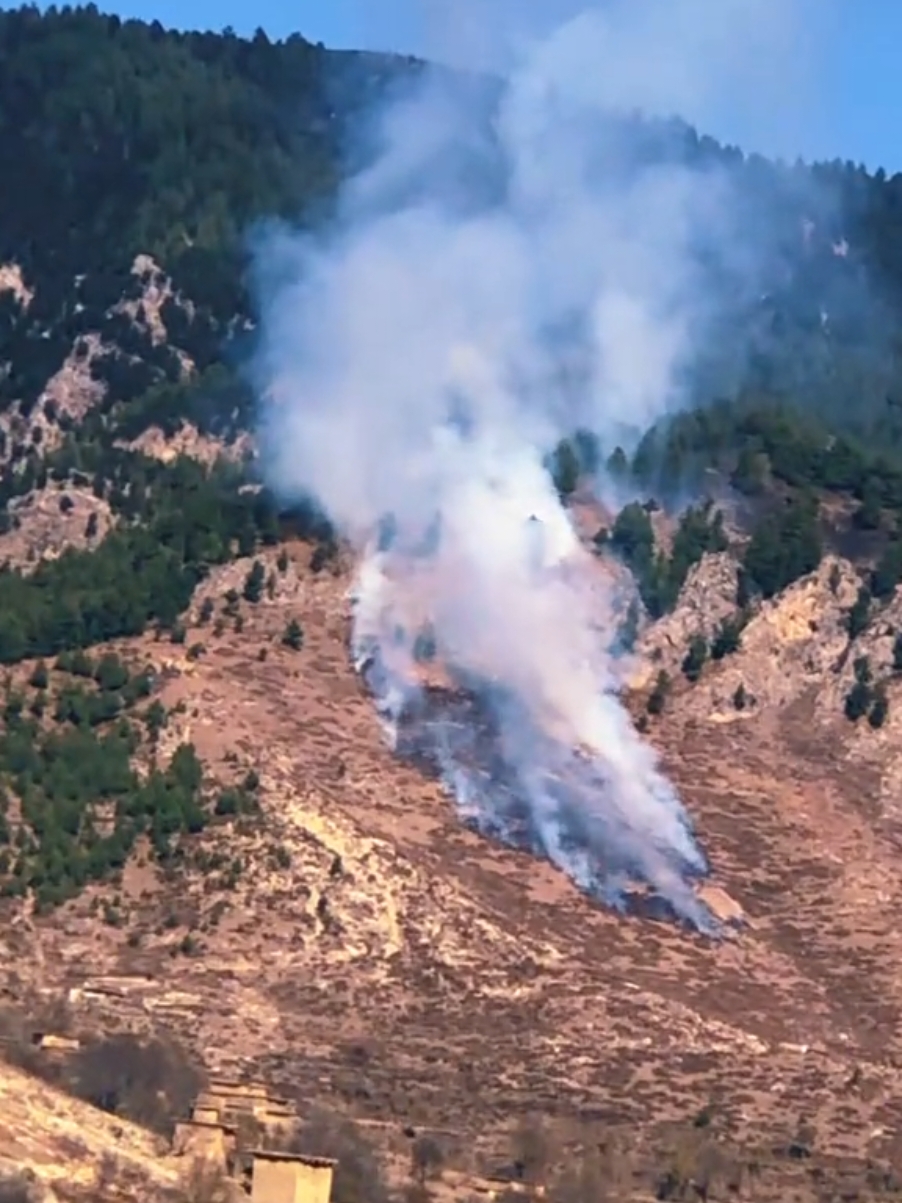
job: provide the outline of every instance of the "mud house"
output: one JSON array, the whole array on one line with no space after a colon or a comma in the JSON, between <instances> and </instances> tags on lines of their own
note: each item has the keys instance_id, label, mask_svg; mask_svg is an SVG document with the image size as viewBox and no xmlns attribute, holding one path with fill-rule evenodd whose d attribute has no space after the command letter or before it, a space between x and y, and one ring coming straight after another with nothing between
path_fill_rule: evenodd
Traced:
<instances>
[{"instance_id":1,"label":"mud house","mask_svg":"<svg viewBox=\"0 0 902 1203\"><path fill-rule=\"evenodd\" d=\"M234 1126L253 1121L261 1126L269 1135L281 1129L291 1130L297 1124L297 1115L289 1101L270 1094L266 1086L256 1082L244 1083L221 1079L213 1079L199 1096L195 1104L192 1118L197 1122L216 1123Z\"/></svg>"},{"instance_id":2,"label":"mud house","mask_svg":"<svg viewBox=\"0 0 902 1203\"><path fill-rule=\"evenodd\" d=\"M333 1176L336 1163L330 1159L300 1154L294 1154L273 1150L254 1150L250 1155L249 1179L246 1183L252 1203L329 1203Z\"/></svg>"},{"instance_id":3,"label":"mud house","mask_svg":"<svg viewBox=\"0 0 902 1203\"><path fill-rule=\"evenodd\" d=\"M185 1156L206 1162L224 1173L228 1172L233 1160L237 1143L237 1131L234 1127L207 1120L194 1118L177 1124L174 1132L172 1151L175 1156Z\"/></svg>"},{"instance_id":4,"label":"mud house","mask_svg":"<svg viewBox=\"0 0 902 1203\"><path fill-rule=\"evenodd\" d=\"M278 1149L279 1140L296 1129L298 1116L288 1101L271 1095L264 1084L213 1079L197 1098L191 1119L177 1124L172 1147L173 1155L205 1162L239 1182L253 1203L329 1203L335 1164L331 1159L303 1154L294 1154ZM265 1137L275 1147L246 1149L248 1134Z\"/></svg>"}]
</instances>

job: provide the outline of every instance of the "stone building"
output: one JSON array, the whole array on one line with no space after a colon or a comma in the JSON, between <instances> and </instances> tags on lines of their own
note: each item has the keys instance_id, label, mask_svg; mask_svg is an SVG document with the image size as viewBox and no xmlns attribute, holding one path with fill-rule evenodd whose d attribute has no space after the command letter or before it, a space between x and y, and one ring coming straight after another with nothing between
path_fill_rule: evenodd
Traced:
<instances>
[{"instance_id":1,"label":"stone building","mask_svg":"<svg viewBox=\"0 0 902 1203\"><path fill-rule=\"evenodd\" d=\"M213 1079L197 1098L191 1119L177 1124L172 1149L175 1156L201 1161L234 1180L250 1198L251 1203L329 1203L335 1164L331 1159L282 1151L278 1146L297 1129L297 1115L287 1100L271 1095L264 1084ZM249 1138L266 1137L268 1147L246 1146Z\"/></svg>"},{"instance_id":2,"label":"stone building","mask_svg":"<svg viewBox=\"0 0 902 1203\"><path fill-rule=\"evenodd\" d=\"M329 1203L335 1162L329 1159L300 1154L291 1154L274 1150L253 1150L250 1155L249 1182L245 1184L249 1191L251 1203Z\"/></svg>"}]
</instances>

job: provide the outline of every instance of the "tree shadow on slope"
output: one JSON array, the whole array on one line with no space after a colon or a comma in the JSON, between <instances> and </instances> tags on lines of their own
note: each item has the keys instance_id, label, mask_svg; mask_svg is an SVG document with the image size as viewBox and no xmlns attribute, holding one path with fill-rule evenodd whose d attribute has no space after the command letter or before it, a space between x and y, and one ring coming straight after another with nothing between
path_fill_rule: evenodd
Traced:
<instances>
[{"instance_id":1,"label":"tree shadow on slope","mask_svg":"<svg viewBox=\"0 0 902 1203\"><path fill-rule=\"evenodd\" d=\"M375 1146L353 1120L326 1110L314 1109L290 1144L290 1151L335 1159L337 1163L334 1174L331 1197L332 1203L389 1203L390 1193L381 1156Z\"/></svg>"},{"instance_id":2,"label":"tree shadow on slope","mask_svg":"<svg viewBox=\"0 0 902 1203\"><path fill-rule=\"evenodd\" d=\"M175 1042L153 1039L143 1042L134 1034L122 1033L92 1041L75 1053L66 1066L65 1086L77 1097L101 1109L170 1137L176 1121L189 1115L192 1104L203 1084L203 1074L187 1052Z\"/></svg>"}]
</instances>

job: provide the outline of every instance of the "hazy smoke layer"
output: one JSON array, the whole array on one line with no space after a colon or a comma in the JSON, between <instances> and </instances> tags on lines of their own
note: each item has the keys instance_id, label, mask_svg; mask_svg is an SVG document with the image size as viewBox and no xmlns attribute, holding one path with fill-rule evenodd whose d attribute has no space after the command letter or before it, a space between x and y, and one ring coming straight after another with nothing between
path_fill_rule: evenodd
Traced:
<instances>
[{"instance_id":1,"label":"hazy smoke layer","mask_svg":"<svg viewBox=\"0 0 902 1203\"><path fill-rule=\"evenodd\" d=\"M709 921L686 881L706 868L681 804L616 699L598 572L578 543L543 464L548 451L577 425L594 429L607 446L680 402L680 378L719 303L702 284L697 263L714 256L752 283L760 263L738 254L727 180L640 155L626 124L615 135L601 117L607 107L640 104L665 110L718 95L746 57L783 54L798 7L787 0L633 0L579 13L504 44L510 82L487 130L475 90L450 88L445 73L429 73L385 114L375 163L347 186L339 226L319 241L282 232L260 247L263 389L270 399L264 433L273 485L289 493L312 493L363 554L355 607L355 658L373 689L397 747L438 764L465 814L481 827L544 852L587 888L615 901L626 879L644 878L683 915L702 927ZM429 628L437 649L432 668L423 671L414 641ZM505 167L504 188L483 169L492 137Z\"/></svg>"}]
</instances>

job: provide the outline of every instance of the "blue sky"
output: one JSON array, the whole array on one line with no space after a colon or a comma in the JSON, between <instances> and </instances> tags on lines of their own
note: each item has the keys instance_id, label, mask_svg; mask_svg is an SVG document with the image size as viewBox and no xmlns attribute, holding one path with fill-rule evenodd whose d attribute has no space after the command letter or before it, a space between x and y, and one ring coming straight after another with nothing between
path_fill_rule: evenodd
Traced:
<instances>
[{"instance_id":1,"label":"blue sky","mask_svg":"<svg viewBox=\"0 0 902 1203\"><path fill-rule=\"evenodd\" d=\"M872 169L882 165L890 172L902 169L902 72L898 68L902 36L902 2L898 0L832 0L838 11L818 66L818 102L815 115L794 139L792 148L806 158L839 158L865 162ZM287 0L149 0L99 0L99 8L113 8L124 16L158 19L168 27L221 29L230 24L238 33L250 33L260 25L274 38L298 31L309 39L338 47L363 47L417 52L419 39L411 14L422 0ZM723 139L744 142L742 126L725 121L725 127L708 131ZM769 152L772 147L744 147Z\"/></svg>"}]
</instances>

